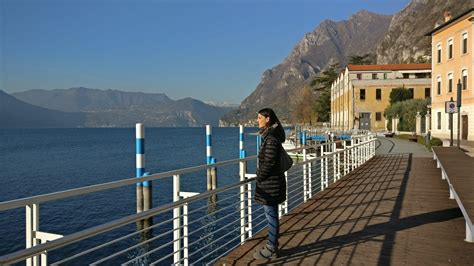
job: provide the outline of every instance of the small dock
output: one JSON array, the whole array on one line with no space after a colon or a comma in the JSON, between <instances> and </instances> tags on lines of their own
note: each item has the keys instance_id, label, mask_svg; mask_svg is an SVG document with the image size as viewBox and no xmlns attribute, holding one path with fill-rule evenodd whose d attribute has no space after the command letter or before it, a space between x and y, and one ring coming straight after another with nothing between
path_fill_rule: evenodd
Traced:
<instances>
[{"instance_id":1,"label":"small dock","mask_svg":"<svg viewBox=\"0 0 474 266\"><path fill-rule=\"evenodd\" d=\"M442 265L446 264L463 265L474 265L474 244L465 242L465 222L462 214L455 201L449 199L449 190L446 181L441 179L441 173L432 157L414 157L411 153L399 154L377 155L368 162L298 207L290 213L282 217L280 228L280 257L270 261L253 259L254 250L265 243L266 231L261 232L217 261L215 265L272 264L315 265L341 264L346 265Z\"/></svg>"}]
</instances>

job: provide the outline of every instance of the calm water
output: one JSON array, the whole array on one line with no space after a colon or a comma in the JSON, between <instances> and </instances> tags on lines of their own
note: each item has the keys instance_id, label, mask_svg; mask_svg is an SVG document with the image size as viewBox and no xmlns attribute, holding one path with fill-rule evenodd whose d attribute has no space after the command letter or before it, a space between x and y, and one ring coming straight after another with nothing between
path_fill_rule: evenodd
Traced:
<instances>
[{"instance_id":1,"label":"calm water","mask_svg":"<svg viewBox=\"0 0 474 266\"><path fill-rule=\"evenodd\" d=\"M0 129L0 202L31 196L134 177L135 173L135 128L122 129ZM136 212L135 186L113 190L42 204L40 211L40 230L65 235L110 221ZM147 128L145 133L146 171L154 173L202 164L206 163L205 128ZM0 256L24 248L25 243L24 230L25 224L24 217L25 209L20 209L0 212ZM213 128L213 156L219 161L239 158L239 135L238 128ZM154 206L171 201L172 183L171 179L153 183ZM206 177L200 175L182 179L182 191L202 192L206 190ZM219 174L218 185L228 184L238 180L238 171L225 170ZM245 148L249 156L256 154L255 136L246 135ZM256 129L246 129L246 134L256 132ZM112 232L122 237L123 232ZM130 227L123 230L134 230ZM68 253L67 247L63 252Z\"/></svg>"}]
</instances>

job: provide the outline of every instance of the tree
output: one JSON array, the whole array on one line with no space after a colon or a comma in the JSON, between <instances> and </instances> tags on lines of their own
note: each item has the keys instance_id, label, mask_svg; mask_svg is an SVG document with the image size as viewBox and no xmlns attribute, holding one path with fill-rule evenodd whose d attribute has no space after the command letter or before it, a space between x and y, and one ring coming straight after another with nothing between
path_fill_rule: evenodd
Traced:
<instances>
[{"instance_id":1,"label":"tree","mask_svg":"<svg viewBox=\"0 0 474 266\"><path fill-rule=\"evenodd\" d=\"M330 119L330 87L329 89L325 89L317 100L313 107L313 109L316 114L317 121L324 122L328 122Z\"/></svg>"},{"instance_id":2,"label":"tree","mask_svg":"<svg viewBox=\"0 0 474 266\"><path fill-rule=\"evenodd\" d=\"M350 64L357 65L365 65L372 64L376 63L376 55L372 53L368 53L366 54L361 56L359 55L350 55L348 59L348 63Z\"/></svg>"},{"instance_id":3,"label":"tree","mask_svg":"<svg viewBox=\"0 0 474 266\"><path fill-rule=\"evenodd\" d=\"M300 95L299 95L298 99L295 103L294 109L294 113L298 122L311 125L311 124L315 119L316 116L313 108L316 98L313 89L307 85L303 87Z\"/></svg>"},{"instance_id":4,"label":"tree","mask_svg":"<svg viewBox=\"0 0 474 266\"><path fill-rule=\"evenodd\" d=\"M330 90L331 86L334 81L338 76L339 72L339 62L331 65L312 81L310 85L315 88L321 92L313 107L314 112L316 113L317 121L325 122L329 121L330 115Z\"/></svg>"},{"instance_id":5,"label":"tree","mask_svg":"<svg viewBox=\"0 0 474 266\"><path fill-rule=\"evenodd\" d=\"M320 76L314 78L310 84L313 88L319 89L330 88L332 83L337 77L339 73L339 63L335 63L335 64L330 65L327 69L322 72Z\"/></svg>"},{"instance_id":6,"label":"tree","mask_svg":"<svg viewBox=\"0 0 474 266\"><path fill-rule=\"evenodd\" d=\"M397 87L399 88L394 88L390 93L389 100L390 98L390 104L393 104L397 102L408 100L413 98L413 92L410 90L406 89L403 87Z\"/></svg>"},{"instance_id":7,"label":"tree","mask_svg":"<svg viewBox=\"0 0 474 266\"><path fill-rule=\"evenodd\" d=\"M390 125L391 125L391 119L398 115L400 119L399 129L402 131L415 131L416 115L418 111L423 117L427 111L427 106L429 103L429 99L411 99L404 101L400 101L390 105L384 110L384 114Z\"/></svg>"}]
</instances>

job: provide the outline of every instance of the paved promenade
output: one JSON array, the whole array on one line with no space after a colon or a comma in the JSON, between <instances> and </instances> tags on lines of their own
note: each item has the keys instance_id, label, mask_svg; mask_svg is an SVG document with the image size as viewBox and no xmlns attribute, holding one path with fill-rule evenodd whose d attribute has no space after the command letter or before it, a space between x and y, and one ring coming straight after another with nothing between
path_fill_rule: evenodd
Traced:
<instances>
[{"instance_id":1,"label":"paved promenade","mask_svg":"<svg viewBox=\"0 0 474 266\"><path fill-rule=\"evenodd\" d=\"M255 249L264 244L266 231L260 232L252 239L216 262L217 265L268 264L313 265L341 265L474 265L474 244L465 242L465 224L461 212L454 201L449 199L448 187L431 157L431 153L418 144L404 140L379 138L378 155L356 170L283 217L281 221L281 235L280 239L281 257L270 261L255 261L252 256Z\"/></svg>"},{"instance_id":2,"label":"paved promenade","mask_svg":"<svg viewBox=\"0 0 474 266\"><path fill-rule=\"evenodd\" d=\"M394 138L379 137L376 141L376 155L389 154L411 153L413 157L433 157L432 152L428 150L425 146L417 143L402 139Z\"/></svg>"}]
</instances>

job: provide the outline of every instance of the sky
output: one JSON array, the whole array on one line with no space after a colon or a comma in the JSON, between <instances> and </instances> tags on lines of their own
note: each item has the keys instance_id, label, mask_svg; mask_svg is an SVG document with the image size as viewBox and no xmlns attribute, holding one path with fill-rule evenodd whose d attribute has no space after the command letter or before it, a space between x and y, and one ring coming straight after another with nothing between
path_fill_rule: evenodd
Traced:
<instances>
[{"instance_id":1,"label":"sky","mask_svg":"<svg viewBox=\"0 0 474 266\"><path fill-rule=\"evenodd\" d=\"M238 104L255 90L264 71L281 63L306 33L311 32L325 19L336 21L347 20L352 14L364 9L381 14L393 14L404 9L410 0L92 0L0 0L0 90L10 93L36 89L65 89L76 87L157 93L164 93L174 100L190 97L204 101L225 102Z\"/></svg>"}]
</instances>

